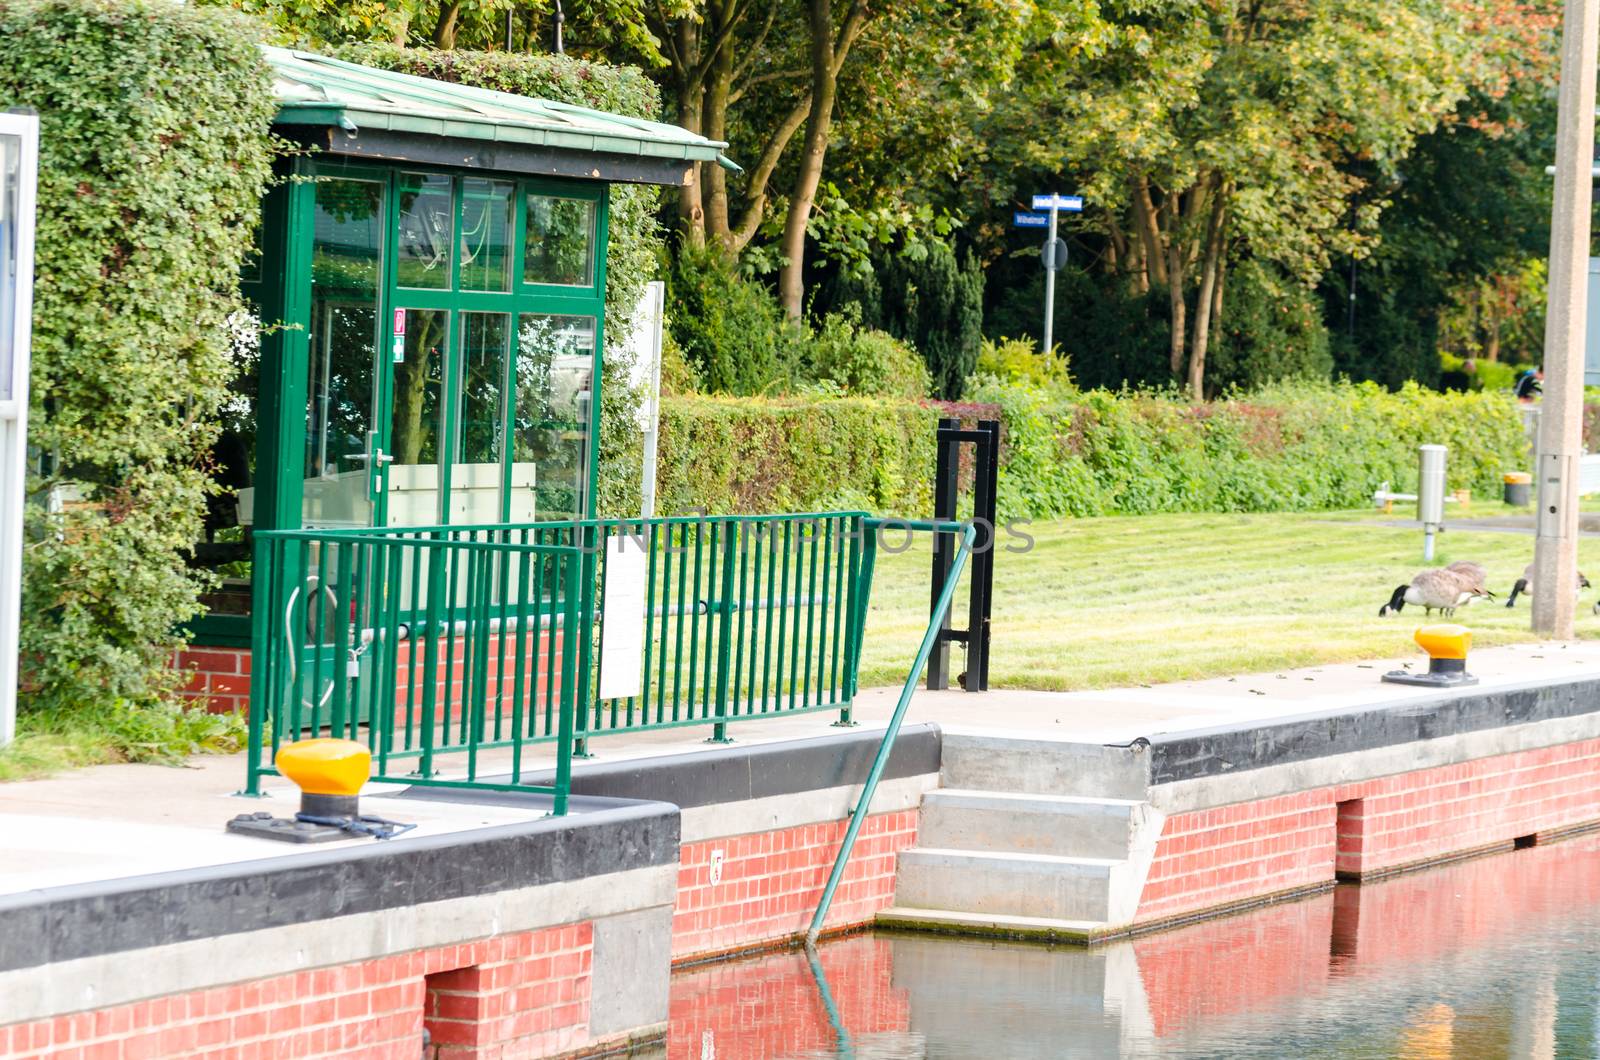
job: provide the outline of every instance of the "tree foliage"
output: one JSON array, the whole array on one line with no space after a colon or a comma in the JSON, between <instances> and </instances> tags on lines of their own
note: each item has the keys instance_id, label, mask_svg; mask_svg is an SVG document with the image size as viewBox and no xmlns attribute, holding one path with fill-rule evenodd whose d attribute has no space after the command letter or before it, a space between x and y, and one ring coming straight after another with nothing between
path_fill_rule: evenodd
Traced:
<instances>
[{"instance_id":1,"label":"tree foliage","mask_svg":"<svg viewBox=\"0 0 1600 1060\"><path fill-rule=\"evenodd\" d=\"M204 464L231 374L226 319L240 308L236 278L251 241L270 167L271 83L251 25L231 13L190 8L155 0L0 0L0 97L41 113L41 146L29 441L44 455L42 473L30 477L29 491L52 502L27 506L22 641L24 703L31 708L153 703L171 692L178 675L167 666L182 623L195 616L206 575L186 568L185 554L197 538L211 482Z\"/></svg>"},{"instance_id":2,"label":"tree foliage","mask_svg":"<svg viewBox=\"0 0 1600 1060\"><path fill-rule=\"evenodd\" d=\"M1206 4L1193 0L1137 0L1103 6L1108 29L1101 49L1065 64L1051 45L1029 53L1014 99L991 120L1003 166L1072 175L1096 208L1086 220L1105 237L1105 268L1141 291L1164 290L1169 304L1169 370L1198 393L1205 388L1206 353L1222 310L1230 262L1260 258L1306 286L1316 283L1337 256L1370 252L1388 190L1417 139L1451 115L1474 86L1498 85L1543 24L1516 4L1472 6L1440 0L1312 0L1287 6L1262 2Z\"/></svg>"}]
</instances>

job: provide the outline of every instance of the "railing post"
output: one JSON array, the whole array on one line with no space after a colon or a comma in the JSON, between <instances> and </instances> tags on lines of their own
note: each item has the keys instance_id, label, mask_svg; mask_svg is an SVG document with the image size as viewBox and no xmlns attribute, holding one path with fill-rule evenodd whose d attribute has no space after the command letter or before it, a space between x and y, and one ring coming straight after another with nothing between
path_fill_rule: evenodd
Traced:
<instances>
[{"instance_id":1,"label":"railing post","mask_svg":"<svg viewBox=\"0 0 1600 1060\"><path fill-rule=\"evenodd\" d=\"M974 519L978 532L971 561L972 571L967 629L967 666L963 688L969 692L987 691L988 680L994 564L997 539L997 484L1000 423L994 420L979 420L978 429L982 436L976 444L974 487Z\"/></svg>"},{"instance_id":2,"label":"railing post","mask_svg":"<svg viewBox=\"0 0 1600 1060\"><path fill-rule=\"evenodd\" d=\"M807 932L805 943L814 946L845 870L861 827L868 815L877 784L892 753L894 744L915 690L919 673L928 660L938 640L942 615L949 609L962 571L973 546L974 528L969 524L961 531L962 537L948 573L934 602L933 611L917 654L890 719L872 765L864 782L861 794L850 815L846 831L822 895ZM941 532L938 523L934 532Z\"/></svg>"},{"instance_id":3,"label":"railing post","mask_svg":"<svg viewBox=\"0 0 1600 1060\"><path fill-rule=\"evenodd\" d=\"M255 676L251 683L248 719L246 787L240 794L259 798L266 713L270 710L271 692L278 678L272 646L273 620L279 608L279 593L273 592L281 576L283 542L257 535L253 541L252 574L251 655Z\"/></svg>"},{"instance_id":4,"label":"railing post","mask_svg":"<svg viewBox=\"0 0 1600 1060\"><path fill-rule=\"evenodd\" d=\"M432 530L427 536L438 543L437 547L422 548L419 554L427 554L429 566L425 626L421 640L424 645L421 733L423 747L417 772L420 777L434 776L433 758L436 739L438 659L440 639L440 604L445 592L446 567L450 562L452 552L447 531ZM413 638L413 653L417 650L415 646L418 638ZM454 647L446 643L447 651ZM450 723L447 715L444 724Z\"/></svg>"},{"instance_id":5,"label":"railing post","mask_svg":"<svg viewBox=\"0 0 1600 1060\"><path fill-rule=\"evenodd\" d=\"M934 520L957 520L960 442L957 437L961 427L960 419L941 417L936 434L936 465L934 485ZM939 620L940 628L928 663L927 687L932 690L947 689L949 684L949 650L951 623L948 609ZM934 535L930 603L933 617L938 617L938 600L952 563L953 555L952 543L943 535Z\"/></svg>"},{"instance_id":6,"label":"railing post","mask_svg":"<svg viewBox=\"0 0 1600 1060\"><path fill-rule=\"evenodd\" d=\"M593 662L593 646L595 622L595 590L597 541L601 540L593 523L584 522L575 537L579 544L579 559L580 583L576 603L578 614L576 622L565 626L563 632L563 650L564 662L574 637L579 645L574 709L575 738L572 744L572 754L579 758L591 758L587 736Z\"/></svg>"},{"instance_id":7,"label":"railing post","mask_svg":"<svg viewBox=\"0 0 1600 1060\"><path fill-rule=\"evenodd\" d=\"M565 556L566 576L561 580L565 585L562 613L563 640L561 689L557 741L557 759L553 813L558 816L567 814L571 782L571 771L575 748L575 712L580 703L577 676L579 659L570 648L571 633L580 623L579 611L585 591L592 581L592 572L581 552L579 557ZM587 659L587 653L579 652L578 656Z\"/></svg>"},{"instance_id":8,"label":"railing post","mask_svg":"<svg viewBox=\"0 0 1600 1060\"><path fill-rule=\"evenodd\" d=\"M724 524L721 546L722 550L718 609L718 626L716 647L715 712L716 721L712 737L707 742L720 744L733 742L727 734L727 722L729 699L729 675L732 653L733 624L736 563L743 524L736 518L729 518Z\"/></svg>"},{"instance_id":9,"label":"railing post","mask_svg":"<svg viewBox=\"0 0 1600 1060\"><path fill-rule=\"evenodd\" d=\"M864 517L857 516L854 521L856 529L851 551L850 566L851 594L849 608L846 650L846 697L836 727L850 727L856 724L853 720L853 702L859 687L859 669L878 542L878 529L870 525Z\"/></svg>"}]
</instances>

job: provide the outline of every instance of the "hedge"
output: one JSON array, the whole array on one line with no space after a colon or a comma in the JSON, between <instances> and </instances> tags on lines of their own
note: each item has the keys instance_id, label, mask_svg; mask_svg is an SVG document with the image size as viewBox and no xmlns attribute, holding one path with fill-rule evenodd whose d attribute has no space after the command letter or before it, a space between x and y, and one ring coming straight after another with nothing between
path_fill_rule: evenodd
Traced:
<instances>
[{"instance_id":1,"label":"hedge","mask_svg":"<svg viewBox=\"0 0 1600 1060\"><path fill-rule=\"evenodd\" d=\"M21 641L24 708L133 707L168 702L178 674L167 667L180 624L195 616L207 575L187 569L184 556L199 535L210 480L204 462L232 372L225 320L240 307L236 284L270 172L269 124L276 107L253 25L235 13L152 0L0 0L0 101L34 108L42 118L29 442L49 460L29 482L29 492L61 503L27 506Z\"/></svg>"},{"instance_id":2,"label":"hedge","mask_svg":"<svg viewBox=\"0 0 1600 1060\"><path fill-rule=\"evenodd\" d=\"M630 315L646 283L654 277L665 248L655 214L660 192L651 186L618 184L611 187L607 268L604 373L597 504L599 514L633 514L638 512L642 455L636 418L640 397L629 389L628 366L620 361L618 343L627 335ZM339 49L336 54L347 61L438 80L592 108L626 116L658 120L662 114L658 87L637 68L606 65L558 55L400 48L391 44L358 44Z\"/></svg>"},{"instance_id":3,"label":"hedge","mask_svg":"<svg viewBox=\"0 0 1600 1060\"><path fill-rule=\"evenodd\" d=\"M930 404L888 399L842 398L819 400L687 396L662 398L657 473L657 513L684 514L699 510L714 514L842 510L860 508L876 512L912 515L930 511L934 431L939 412Z\"/></svg>"},{"instance_id":4,"label":"hedge","mask_svg":"<svg viewBox=\"0 0 1600 1060\"><path fill-rule=\"evenodd\" d=\"M801 401L693 398L664 398L658 489L664 511L756 512L854 507L905 515L930 513L934 426L939 416L956 415L966 421L998 414L1003 426L998 508L1005 519L1190 511L1248 512L1347 509L1365 506L1382 482L1406 492L1416 486L1417 445L1435 442L1449 447L1448 483L1486 498L1498 496L1502 472L1527 467L1528 449L1515 403L1509 396L1489 393L1443 394L1411 386L1393 394L1371 384L1305 384L1270 387L1246 397L1196 404L1170 393L1045 390L987 380L973 388L971 405L860 399Z\"/></svg>"}]
</instances>

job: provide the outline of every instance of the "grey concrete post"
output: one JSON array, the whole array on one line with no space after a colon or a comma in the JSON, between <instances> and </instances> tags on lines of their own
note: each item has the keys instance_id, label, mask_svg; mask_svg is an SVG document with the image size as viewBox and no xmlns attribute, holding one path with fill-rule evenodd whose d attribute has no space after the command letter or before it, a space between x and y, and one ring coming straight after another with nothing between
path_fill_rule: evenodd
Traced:
<instances>
[{"instance_id":1,"label":"grey concrete post","mask_svg":"<svg viewBox=\"0 0 1600 1060\"><path fill-rule=\"evenodd\" d=\"M1532 602L1532 629L1564 640L1573 636L1579 507L1577 461L1580 455L1588 258L1589 254L1596 77L1597 14L1600 0L1566 0L1563 33L1544 363L1544 383L1537 458L1538 508Z\"/></svg>"}]
</instances>

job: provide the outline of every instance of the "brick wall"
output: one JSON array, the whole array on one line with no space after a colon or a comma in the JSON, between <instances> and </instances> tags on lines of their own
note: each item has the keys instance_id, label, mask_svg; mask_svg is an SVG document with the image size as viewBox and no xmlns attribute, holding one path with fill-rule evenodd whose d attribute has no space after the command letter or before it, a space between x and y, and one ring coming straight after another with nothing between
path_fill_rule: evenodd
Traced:
<instances>
[{"instance_id":1,"label":"brick wall","mask_svg":"<svg viewBox=\"0 0 1600 1060\"><path fill-rule=\"evenodd\" d=\"M542 735L547 711L553 728L559 705L562 663L559 634L487 634L481 639L487 656L484 683L487 695L485 715L491 726L497 714L506 719L513 717L517 690L517 652L523 652L522 699L533 707L526 716ZM189 672L181 693L183 699L217 713L249 710L252 653L249 648L195 647L178 651L171 662L174 668ZM466 691L468 638L458 637L435 642L434 717L440 721L459 721ZM397 647L395 683L395 731L405 732L407 724L420 725L427 674L427 655L408 641Z\"/></svg>"},{"instance_id":2,"label":"brick wall","mask_svg":"<svg viewBox=\"0 0 1600 1060\"><path fill-rule=\"evenodd\" d=\"M1166 820L1135 921L1147 922L1332 882L1336 872L1345 877L1371 876L1472 851L1510 845L1518 838L1600 821L1600 740L1591 740L1492 757L1264 799L1172 815Z\"/></svg>"},{"instance_id":3,"label":"brick wall","mask_svg":"<svg viewBox=\"0 0 1600 1060\"><path fill-rule=\"evenodd\" d=\"M836 821L687 843L682 846L676 910L673 923L673 958L680 961L753 948L793 938L807 930L846 830L846 821ZM829 929L865 924L892 902L897 852L915 844L919 811L910 809L869 816L864 822L844 876L836 892L826 924Z\"/></svg>"},{"instance_id":4,"label":"brick wall","mask_svg":"<svg viewBox=\"0 0 1600 1060\"><path fill-rule=\"evenodd\" d=\"M214 713L225 713L248 710L251 678L251 652L248 648L199 647L180 650L171 662L174 668L188 672L189 676L182 690L182 697L196 706L202 706Z\"/></svg>"},{"instance_id":5,"label":"brick wall","mask_svg":"<svg viewBox=\"0 0 1600 1060\"><path fill-rule=\"evenodd\" d=\"M310 970L0 1028L0 1058L48 1057L52 1060L138 1060L145 1057L194 1056L234 1060L308 1055L353 1058L418 1058L425 1024L440 1058L546 1056L594 1045L588 1032L592 950L592 925L580 923L511 934L452 946L421 950L339 967Z\"/></svg>"},{"instance_id":6,"label":"brick wall","mask_svg":"<svg viewBox=\"0 0 1600 1060\"><path fill-rule=\"evenodd\" d=\"M1326 788L1170 816L1165 823L1138 908L1136 920L1151 920L1332 881L1334 870L1334 804Z\"/></svg>"}]
</instances>

